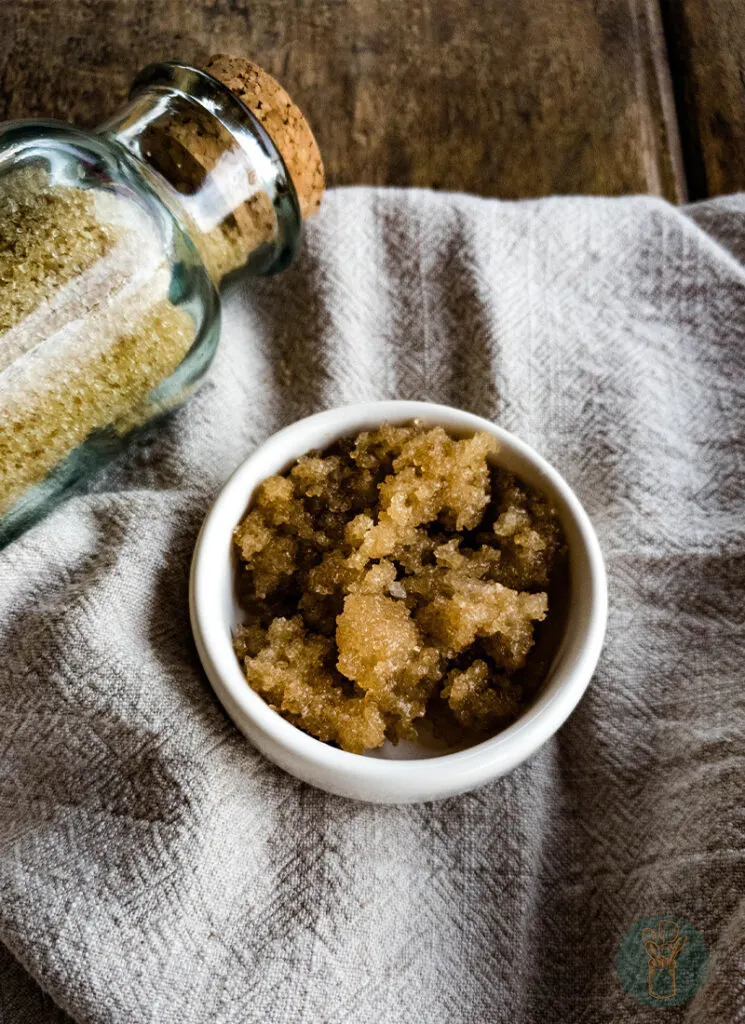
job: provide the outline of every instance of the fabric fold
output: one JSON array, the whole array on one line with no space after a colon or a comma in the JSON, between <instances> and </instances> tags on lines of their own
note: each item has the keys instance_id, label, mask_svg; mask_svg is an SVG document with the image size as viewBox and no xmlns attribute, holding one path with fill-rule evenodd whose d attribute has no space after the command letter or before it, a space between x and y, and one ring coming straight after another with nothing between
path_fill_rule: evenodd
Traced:
<instances>
[{"instance_id":1,"label":"fabric fold","mask_svg":"<svg viewBox=\"0 0 745 1024\"><path fill-rule=\"evenodd\" d=\"M150 440L140 440L116 465L0 555L0 1022L71 1020L84 1024L343 1024L449 1024L644 1020L654 1012L633 1002L615 973L616 948L634 921L659 913L691 921L710 947L709 979L681 1015L693 1024L745 1016L745 819L741 787L745 734L743 587L745 572L745 198L733 197L678 210L657 199L562 198L514 203L414 190L352 188L331 191L294 268L276 277L245 284L226 301L222 342L207 385ZM271 433L299 417L340 403L390 398L435 400L490 417L537 448L569 479L593 519L608 561L611 607L607 641L596 677L568 724L528 763L481 791L435 805L379 807L344 801L304 786L262 759L225 716L201 670L190 634L187 603L189 558L203 517L228 473Z\"/></svg>"}]
</instances>

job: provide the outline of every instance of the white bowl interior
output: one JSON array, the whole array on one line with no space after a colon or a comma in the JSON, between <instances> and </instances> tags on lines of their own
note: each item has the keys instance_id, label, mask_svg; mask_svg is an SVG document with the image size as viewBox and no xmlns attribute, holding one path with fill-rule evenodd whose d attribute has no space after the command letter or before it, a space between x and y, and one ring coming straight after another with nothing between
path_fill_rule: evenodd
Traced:
<instances>
[{"instance_id":1,"label":"white bowl interior","mask_svg":"<svg viewBox=\"0 0 745 1024\"><path fill-rule=\"evenodd\" d=\"M201 571L198 600L192 592L192 610L199 623L198 645L209 675L223 702L245 732L242 716L275 717L277 730L290 729L307 749L308 742L344 758L358 758L322 744L283 720L247 685L232 647L232 636L243 615L233 592L236 566L231 534L250 504L256 486L268 476L286 471L296 458L312 449L324 449L338 439L386 423L402 423L418 418L429 425L442 425L457 437L485 429L497 437L501 447L494 461L549 498L561 518L569 550L569 596L563 636L544 684L533 703L515 723L491 739L472 745L471 750L498 742L507 743L563 697L563 707L552 710L553 729L547 720L534 733L536 747L559 726L585 689L599 652L605 625L605 587L601 557L595 536L579 503L565 482L543 459L516 438L488 422L455 409L416 402L388 402L331 410L285 428L262 445L233 475L208 516L198 548L203 565L207 557L209 572ZM418 743L389 744L364 756L369 760L420 761L451 753L451 749L430 741ZM591 664L580 687L577 682L575 669L590 658ZM283 741L293 743L288 733Z\"/></svg>"}]
</instances>

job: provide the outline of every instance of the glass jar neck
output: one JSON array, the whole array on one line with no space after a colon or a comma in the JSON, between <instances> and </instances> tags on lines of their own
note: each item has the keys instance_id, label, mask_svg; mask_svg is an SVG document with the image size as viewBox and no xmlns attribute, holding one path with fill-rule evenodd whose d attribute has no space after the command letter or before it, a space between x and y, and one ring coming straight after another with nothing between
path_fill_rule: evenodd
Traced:
<instances>
[{"instance_id":1,"label":"glass jar neck","mask_svg":"<svg viewBox=\"0 0 745 1024\"><path fill-rule=\"evenodd\" d=\"M171 62L149 65L136 77L127 104L97 130L127 149L142 164L152 184L185 227L215 284L239 268L251 274L273 274L291 263L299 245L302 221L294 185L278 150L257 119L223 84L201 70Z\"/></svg>"}]
</instances>

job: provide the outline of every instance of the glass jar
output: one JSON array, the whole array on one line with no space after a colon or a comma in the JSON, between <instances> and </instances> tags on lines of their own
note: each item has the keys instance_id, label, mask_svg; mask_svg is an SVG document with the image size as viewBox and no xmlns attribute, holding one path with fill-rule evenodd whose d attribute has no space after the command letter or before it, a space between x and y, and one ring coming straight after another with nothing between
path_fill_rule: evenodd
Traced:
<instances>
[{"instance_id":1,"label":"glass jar","mask_svg":"<svg viewBox=\"0 0 745 1024\"><path fill-rule=\"evenodd\" d=\"M54 506L70 488L122 449L128 438L183 402L203 377L217 348L220 320L219 286L234 273L271 274L289 265L300 242L303 207L319 205L323 170L309 127L282 89L254 64L216 57L206 71L171 62L149 66L136 77L126 106L93 133L50 121L14 122L0 128L0 544L4 544ZM263 125L280 127L272 138ZM228 88L237 69L243 77Z\"/></svg>"}]
</instances>

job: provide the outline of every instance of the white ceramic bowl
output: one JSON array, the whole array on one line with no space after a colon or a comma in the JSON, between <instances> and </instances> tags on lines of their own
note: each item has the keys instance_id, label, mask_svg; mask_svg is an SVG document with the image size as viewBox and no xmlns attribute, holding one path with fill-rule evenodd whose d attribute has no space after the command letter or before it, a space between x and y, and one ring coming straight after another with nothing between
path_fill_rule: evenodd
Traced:
<instances>
[{"instance_id":1,"label":"white ceramic bowl","mask_svg":"<svg viewBox=\"0 0 745 1024\"><path fill-rule=\"evenodd\" d=\"M335 408L296 422L269 438L231 476L206 518L196 544L190 580L190 615L198 652L213 689L235 723L261 752L292 775L329 792L366 801L401 803L439 799L470 790L504 774L532 755L564 722L582 696L596 667L606 627L607 589L603 559L594 530L576 496L555 469L519 439L482 418L449 407L420 402L390 401ZM458 436L486 430L501 442L497 462L549 497L559 513L569 547L569 608L563 638L544 685L534 702L514 724L492 738L456 752L442 754L412 745L387 746L366 756L349 753L320 742L283 719L246 683L232 646L232 634L241 617L234 595L233 530L247 509L257 485L268 476L285 471L296 458L312 449L323 449L338 439L381 424L409 422L416 417L431 425L439 424Z\"/></svg>"}]
</instances>

